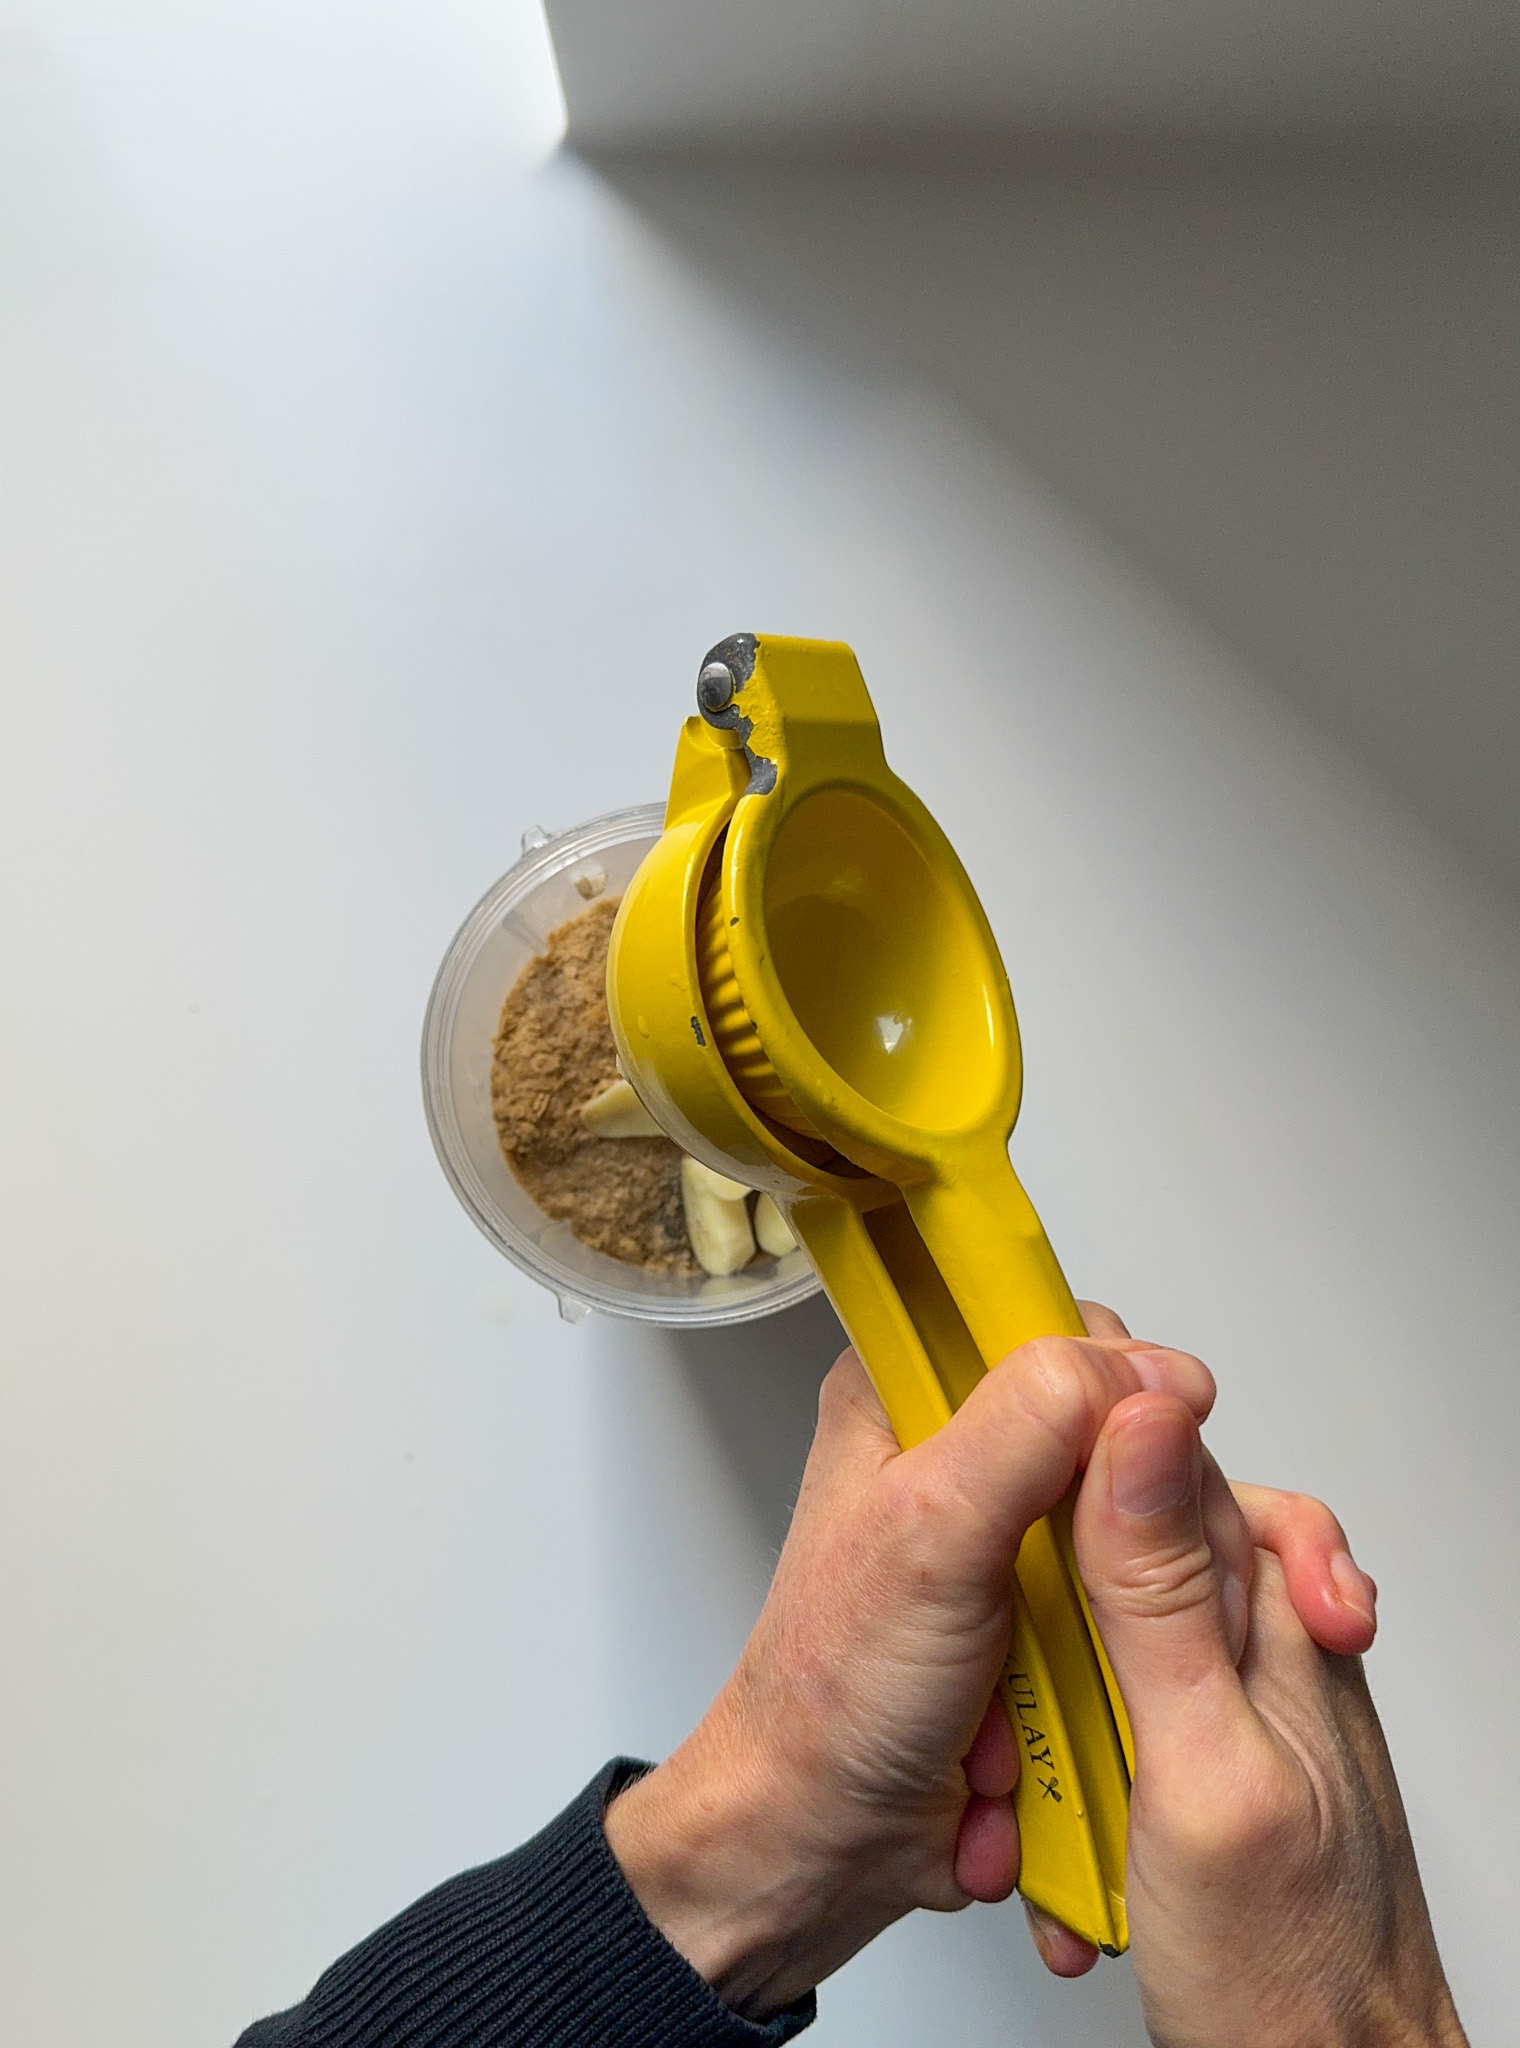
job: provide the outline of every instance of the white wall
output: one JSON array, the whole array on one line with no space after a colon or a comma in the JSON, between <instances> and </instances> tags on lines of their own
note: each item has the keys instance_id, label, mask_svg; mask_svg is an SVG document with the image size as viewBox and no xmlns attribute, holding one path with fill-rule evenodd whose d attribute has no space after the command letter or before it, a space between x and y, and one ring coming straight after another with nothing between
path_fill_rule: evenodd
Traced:
<instances>
[{"instance_id":1,"label":"white wall","mask_svg":"<svg viewBox=\"0 0 1520 2048\"><path fill-rule=\"evenodd\" d=\"M0 60L0 694L0 1641L0 2034L34 2048L200 2048L299 1994L338 1950L430 1883L521 1838L619 1746L657 1755L690 1725L742 1639L781 1533L834 1331L821 1309L741 1340L677 1341L596 1321L571 1330L474 1235L430 1158L414 1073L422 1002L451 929L535 819L558 824L659 793L701 650L744 625L850 637L876 694L893 759L951 830L1003 938L1025 1026L1029 1100L1014 1149L1075 1282L1211 1359L1224 1388L1214 1440L1232 1470L1326 1493L1385 1591L1373 1666L1453 1975L1475 2038L1504 2040L1516 1793L1515 1218L1520 1211L1520 937L1513 900L1289 701L1269 664L1079 492L1067 492L929 359L858 350L797 264L759 307L710 233L732 203L716 186L697 210L564 159L533 173L556 116L535 17L476 5L9 7ZM1034 1968L1014 1909L901 1927L825 1990L819 2041L885 2048L982 2034L1033 2045L1141 2040L1125 1965L1062 1988ZM835 203L823 189L766 206L774 272ZM611 721L598 677L618 661L643 710ZM1058 222L1071 199L1036 182L1018 204Z\"/></svg>"}]
</instances>

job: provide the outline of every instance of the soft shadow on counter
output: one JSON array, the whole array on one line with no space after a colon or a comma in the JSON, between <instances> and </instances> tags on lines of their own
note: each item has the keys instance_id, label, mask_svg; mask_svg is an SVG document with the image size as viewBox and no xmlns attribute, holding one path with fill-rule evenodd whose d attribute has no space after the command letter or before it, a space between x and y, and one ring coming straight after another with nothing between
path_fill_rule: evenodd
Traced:
<instances>
[{"instance_id":1,"label":"soft shadow on counter","mask_svg":"<svg viewBox=\"0 0 1520 2048\"><path fill-rule=\"evenodd\" d=\"M1000 454L1031 474L1261 677L1296 700L1507 888L1520 886L1520 815L1511 798L1520 759L1520 692L1513 685L1520 636L1520 315L1520 185L1504 164L1422 164L1409 154L1381 163L1142 159L1105 165L849 166L598 160L593 168L759 333L818 356L855 382L913 390L949 404Z\"/></svg>"}]
</instances>

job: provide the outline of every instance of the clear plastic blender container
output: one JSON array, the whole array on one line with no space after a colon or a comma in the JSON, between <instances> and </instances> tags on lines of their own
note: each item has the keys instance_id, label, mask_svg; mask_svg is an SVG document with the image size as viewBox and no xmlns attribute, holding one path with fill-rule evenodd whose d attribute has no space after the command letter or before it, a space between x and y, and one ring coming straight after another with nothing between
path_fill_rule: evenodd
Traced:
<instances>
[{"instance_id":1,"label":"clear plastic blender container","mask_svg":"<svg viewBox=\"0 0 1520 2048\"><path fill-rule=\"evenodd\" d=\"M494 1041L505 997L529 959L542 954L552 931L606 896L619 897L662 830L663 804L609 813L572 830L552 835L537 829L523 834L523 857L486 893L462 925L442 961L428 1004L422 1044L422 1084L429 1130L445 1175L472 1220L504 1256L558 1297L561 1315L574 1322L591 1310L677 1327L707 1327L751 1321L800 1302L818 1291L819 1281L800 1250L778 1259L762 1255L740 1272L723 1277L661 1273L623 1262L582 1244L563 1221L548 1218L512 1174L501 1148L490 1093Z\"/></svg>"}]
</instances>

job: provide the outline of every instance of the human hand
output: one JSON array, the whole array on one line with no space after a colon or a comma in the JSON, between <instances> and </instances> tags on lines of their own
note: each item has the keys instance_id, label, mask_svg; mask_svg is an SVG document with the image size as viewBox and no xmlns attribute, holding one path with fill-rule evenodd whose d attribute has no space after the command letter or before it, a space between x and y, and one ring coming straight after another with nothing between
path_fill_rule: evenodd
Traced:
<instances>
[{"instance_id":1,"label":"human hand","mask_svg":"<svg viewBox=\"0 0 1520 2048\"><path fill-rule=\"evenodd\" d=\"M1143 1392L1115 1403L1100 1428L1075 1510L1074 1539L1091 1605L1129 1710L1137 1757L1128 1833L1127 1900L1134 1962L1148 2029L1158 2048L1303 2048L1463 2043L1464 2038L1440 1965L1396 1780L1361 1668L1355 1572L1338 1525L1318 1503L1249 1486L1234 1489L1257 1552L1243 1656L1220 1587L1196 1413L1169 1392ZM1075 1974L1096 1959L1087 1945L1043 1917L1030 1914L1042 1955L1059 1974Z\"/></svg>"},{"instance_id":2,"label":"human hand","mask_svg":"<svg viewBox=\"0 0 1520 2048\"><path fill-rule=\"evenodd\" d=\"M900 1451L857 1360L847 1352L824 1383L816 1442L768 1601L735 1673L694 1735L661 1767L620 1796L606 1814L608 1841L650 1917L734 2009L758 2017L789 2004L913 1906L952 1911L976 1899L1005 1898L1018 1878L1018 1844L1012 1797L1018 1749L993 1686L1007 1648L1013 1563L1026 1528L1061 1499L1116 1404L1148 1393L1177 1404L1195 1425L1211 1406L1214 1382L1198 1360L1115 1336L1028 1344L989 1376L944 1430L906 1454ZM1222 1603L1243 1641L1254 1544L1228 1489L1210 1466L1200 1491ZM1318 1529L1289 1518L1281 1531L1290 1580L1310 1611L1345 1619ZM1350 1617L1362 1647L1372 1636L1369 1612Z\"/></svg>"}]
</instances>

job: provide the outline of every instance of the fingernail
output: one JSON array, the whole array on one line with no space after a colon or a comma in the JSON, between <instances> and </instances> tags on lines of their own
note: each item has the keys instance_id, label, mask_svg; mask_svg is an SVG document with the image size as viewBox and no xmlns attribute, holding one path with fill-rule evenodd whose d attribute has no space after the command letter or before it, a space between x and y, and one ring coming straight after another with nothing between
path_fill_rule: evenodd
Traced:
<instances>
[{"instance_id":1,"label":"fingernail","mask_svg":"<svg viewBox=\"0 0 1520 2048\"><path fill-rule=\"evenodd\" d=\"M1122 1514L1140 1518L1180 1508L1198 1482L1195 1471L1196 1444L1174 1415L1158 1414L1151 1417L1140 1416L1117 1431L1110 1444L1110 1481L1113 1503Z\"/></svg>"},{"instance_id":2,"label":"fingernail","mask_svg":"<svg viewBox=\"0 0 1520 2048\"><path fill-rule=\"evenodd\" d=\"M1375 1619L1375 1589L1366 1575L1361 1572L1348 1552L1342 1550L1335 1553L1330 1560L1330 1573L1338 1594L1344 1604L1370 1623Z\"/></svg>"},{"instance_id":3,"label":"fingernail","mask_svg":"<svg viewBox=\"0 0 1520 2048\"><path fill-rule=\"evenodd\" d=\"M1224 1576L1221 1588L1221 1600L1226 1628L1227 1647L1231 1662L1238 1664L1244 1651L1249 1629L1249 1596L1245 1585L1235 1574L1229 1573Z\"/></svg>"}]
</instances>

